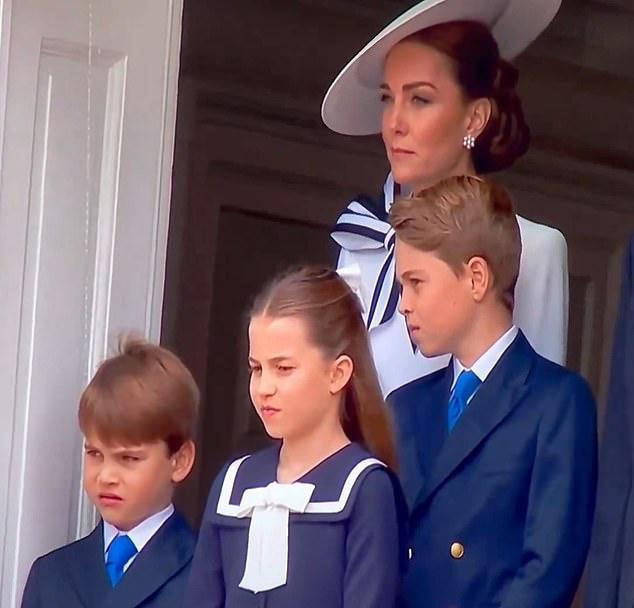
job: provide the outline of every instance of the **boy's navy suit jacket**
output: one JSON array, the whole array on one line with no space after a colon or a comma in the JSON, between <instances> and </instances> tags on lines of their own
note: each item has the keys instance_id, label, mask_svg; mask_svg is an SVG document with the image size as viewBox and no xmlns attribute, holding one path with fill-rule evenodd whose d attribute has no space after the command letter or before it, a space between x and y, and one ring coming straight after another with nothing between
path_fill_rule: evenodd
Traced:
<instances>
[{"instance_id":1,"label":"boy's navy suit jacket","mask_svg":"<svg viewBox=\"0 0 634 608\"><path fill-rule=\"evenodd\" d=\"M161 527L136 557L117 586L113 588L108 577L105 565L103 537L103 526L101 522L90 535L39 558L34 563L28 578L22 601L22 608L179 608L183 602L184 591L195 547L195 536L181 515L175 512Z\"/></svg>"},{"instance_id":2,"label":"boy's navy suit jacket","mask_svg":"<svg viewBox=\"0 0 634 608\"><path fill-rule=\"evenodd\" d=\"M588 386L580 376L539 356L520 331L474 396L451 433L447 432L447 407L453 376L453 365L401 387L390 396L396 426L401 478L410 507L410 560L405 582L406 604L411 607L450 608L564 608L571 603L584 567L590 537L596 489L596 424L595 403Z\"/></svg>"}]
</instances>

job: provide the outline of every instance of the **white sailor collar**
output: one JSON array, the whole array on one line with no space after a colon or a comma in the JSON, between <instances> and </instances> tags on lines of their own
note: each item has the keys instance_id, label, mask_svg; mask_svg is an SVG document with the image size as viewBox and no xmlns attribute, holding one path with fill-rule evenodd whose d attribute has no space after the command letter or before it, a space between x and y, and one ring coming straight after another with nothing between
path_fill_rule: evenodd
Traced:
<instances>
[{"instance_id":1,"label":"white sailor collar","mask_svg":"<svg viewBox=\"0 0 634 608\"><path fill-rule=\"evenodd\" d=\"M385 466L382 462L375 458L359 445L351 443L326 459L295 483L313 486L309 501L302 512L291 512L291 521L299 516L304 521L334 521L347 519L352 509L360 482L372 469ZM271 484L282 486L295 484L275 484L279 452L279 446L273 446L253 455L240 458L229 464L219 478L216 486L217 490L216 515L226 525L248 525L249 520L240 515L244 501L245 491L268 488Z\"/></svg>"}]
</instances>

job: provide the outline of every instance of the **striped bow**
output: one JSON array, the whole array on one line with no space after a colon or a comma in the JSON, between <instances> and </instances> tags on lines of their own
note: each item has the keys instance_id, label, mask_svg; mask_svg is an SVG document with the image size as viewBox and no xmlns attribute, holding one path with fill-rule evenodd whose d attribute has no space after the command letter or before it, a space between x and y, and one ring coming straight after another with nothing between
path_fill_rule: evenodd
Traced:
<instances>
[{"instance_id":1,"label":"striped bow","mask_svg":"<svg viewBox=\"0 0 634 608\"><path fill-rule=\"evenodd\" d=\"M395 234L387 220L387 210L400 193L400 186L395 183L390 172L385 184L383 195L379 205L367 197L361 195L351 202L338 219L331 236L338 245L348 251L383 250L383 258L377 280L372 290L370 305L367 309L366 327L370 331L388 321L394 316L397 309L400 291L396 279L394 253Z\"/></svg>"}]
</instances>

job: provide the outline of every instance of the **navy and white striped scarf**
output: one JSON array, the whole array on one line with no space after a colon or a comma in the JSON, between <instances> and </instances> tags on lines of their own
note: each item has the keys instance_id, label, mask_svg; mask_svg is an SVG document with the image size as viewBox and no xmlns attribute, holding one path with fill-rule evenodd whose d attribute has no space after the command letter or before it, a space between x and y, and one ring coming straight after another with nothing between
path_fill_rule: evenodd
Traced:
<instances>
[{"instance_id":1,"label":"navy and white striped scarf","mask_svg":"<svg viewBox=\"0 0 634 608\"><path fill-rule=\"evenodd\" d=\"M394 254L395 234L388 221L388 210L400 192L400 185L395 183L390 172L385 183L382 197L377 202L362 194L352 201L339 217L331 235L334 241L345 250L352 252L371 250L383 250L383 259L376 283L372 289L372 295L365 325L369 331L389 321L394 315L397 309L400 291L396 278Z\"/></svg>"}]
</instances>

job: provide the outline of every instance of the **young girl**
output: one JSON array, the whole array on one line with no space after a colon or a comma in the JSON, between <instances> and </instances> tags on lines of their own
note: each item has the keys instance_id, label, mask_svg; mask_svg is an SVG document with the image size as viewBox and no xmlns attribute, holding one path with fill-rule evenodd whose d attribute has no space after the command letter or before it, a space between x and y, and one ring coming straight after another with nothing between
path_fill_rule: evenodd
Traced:
<instances>
[{"instance_id":1,"label":"young girl","mask_svg":"<svg viewBox=\"0 0 634 608\"><path fill-rule=\"evenodd\" d=\"M405 514L398 484L386 466L394 466L394 449L387 415L371 357L358 298L334 270L303 268L281 276L258 296L250 316L249 337L250 395L269 436L281 440L280 444L231 463L220 472L212 487L201 528L185 604L187 608L361 608L390 608L395 606L404 546L402 542Z\"/></svg>"}]
</instances>

